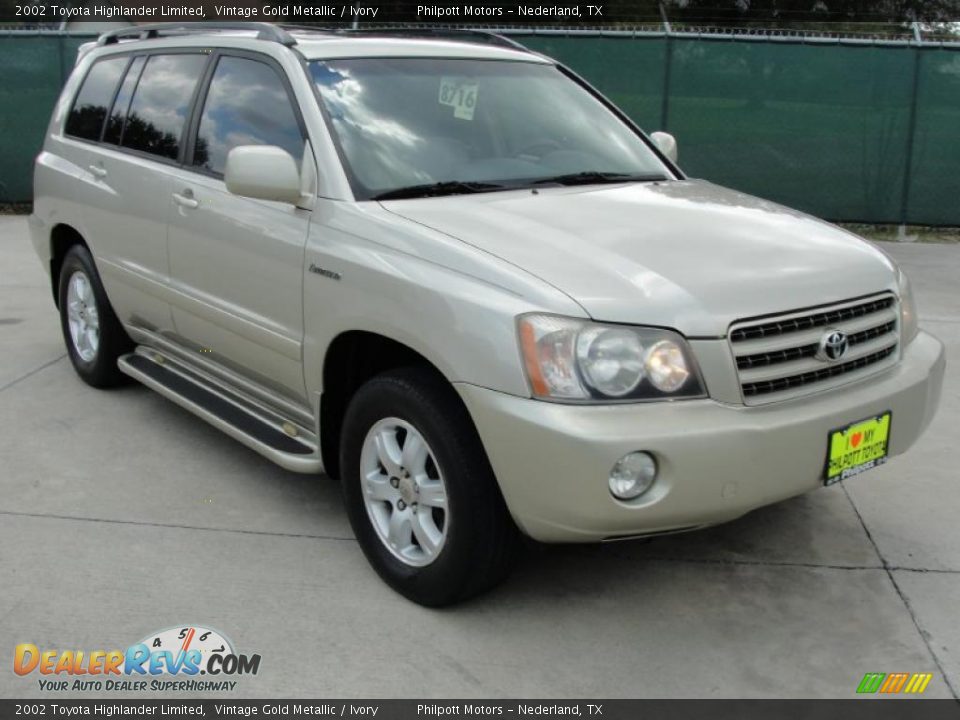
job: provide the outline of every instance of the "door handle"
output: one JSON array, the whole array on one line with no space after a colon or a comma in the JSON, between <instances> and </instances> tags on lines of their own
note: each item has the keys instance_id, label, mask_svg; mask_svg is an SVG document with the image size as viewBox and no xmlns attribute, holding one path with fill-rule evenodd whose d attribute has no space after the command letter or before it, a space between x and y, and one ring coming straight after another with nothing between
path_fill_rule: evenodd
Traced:
<instances>
[{"instance_id":1,"label":"door handle","mask_svg":"<svg viewBox=\"0 0 960 720\"><path fill-rule=\"evenodd\" d=\"M179 205L186 208L194 209L199 207L200 203L194 196L193 191L189 189L185 189L182 193L174 193L173 196L174 201Z\"/></svg>"},{"instance_id":2,"label":"door handle","mask_svg":"<svg viewBox=\"0 0 960 720\"><path fill-rule=\"evenodd\" d=\"M99 179L102 179L106 177L108 173L106 169L101 165L90 165L88 169L92 175Z\"/></svg>"}]
</instances>

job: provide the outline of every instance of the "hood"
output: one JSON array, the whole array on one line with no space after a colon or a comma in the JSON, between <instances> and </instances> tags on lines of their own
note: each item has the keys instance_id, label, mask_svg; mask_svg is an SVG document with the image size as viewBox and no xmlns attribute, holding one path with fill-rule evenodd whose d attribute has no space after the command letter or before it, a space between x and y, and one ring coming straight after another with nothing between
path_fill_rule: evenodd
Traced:
<instances>
[{"instance_id":1,"label":"hood","mask_svg":"<svg viewBox=\"0 0 960 720\"><path fill-rule=\"evenodd\" d=\"M836 227L788 208L702 181L685 180L650 184L555 188L383 202L388 211L457 238L521 268L570 295L595 320L672 327L691 337L722 337L733 320L800 309L896 289L895 268L886 256L867 242Z\"/></svg>"}]
</instances>

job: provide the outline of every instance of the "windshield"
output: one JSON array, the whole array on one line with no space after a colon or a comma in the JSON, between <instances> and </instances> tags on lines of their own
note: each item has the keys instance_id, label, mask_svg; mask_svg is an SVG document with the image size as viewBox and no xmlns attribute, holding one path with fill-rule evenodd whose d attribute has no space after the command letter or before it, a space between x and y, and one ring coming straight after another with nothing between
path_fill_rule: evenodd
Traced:
<instances>
[{"instance_id":1,"label":"windshield","mask_svg":"<svg viewBox=\"0 0 960 720\"><path fill-rule=\"evenodd\" d=\"M488 191L555 181L561 184L666 179L672 175L643 140L591 94L551 65L525 62L426 58L366 58L315 61L310 64L311 74L330 119L358 200Z\"/></svg>"}]
</instances>

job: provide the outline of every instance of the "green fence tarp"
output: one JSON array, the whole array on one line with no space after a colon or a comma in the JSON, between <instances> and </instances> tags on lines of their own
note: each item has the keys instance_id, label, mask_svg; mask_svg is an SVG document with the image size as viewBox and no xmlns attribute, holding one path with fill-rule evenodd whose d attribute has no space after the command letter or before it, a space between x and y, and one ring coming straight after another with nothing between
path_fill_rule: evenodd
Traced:
<instances>
[{"instance_id":1,"label":"green fence tarp","mask_svg":"<svg viewBox=\"0 0 960 720\"><path fill-rule=\"evenodd\" d=\"M647 131L665 130L677 136L681 165L690 176L703 178L838 221L960 225L960 47L883 44L836 44L695 38L687 36L573 36L531 34L512 36L520 42L560 60L597 87ZM75 59L77 49L89 36L0 36L0 203L31 200L32 166L59 90Z\"/></svg>"},{"instance_id":2,"label":"green fence tarp","mask_svg":"<svg viewBox=\"0 0 960 720\"><path fill-rule=\"evenodd\" d=\"M678 139L681 166L691 177L700 177L837 221L960 225L960 49L887 44L836 44L669 37L602 37L527 35L515 39L564 62L614 100L646 131L667 130ZM914 63L919 61L913 137L910 119L915 87Z\"/></svg>"},{"instance_id":3,"label":"green fence tarp","mask_svg":"<svg viewBox=\"0 0 960 720\"><path fill-rule=\"evenodd\" d=\"M678 40L674 44L668 128L677 135L688 162L685 171L828 218L895 221L899 219L906 158L912 73L911 49L862 46L821 46L714 43Z\"/></svg>"},{"instance_id":4,"label":"green fence tarp","mask_svg":"<svg viewBox=\"0 0 960 720\"><path fill-rule=\"evenodd\" d=\"M43 144L43 137L62 86L74 64L77 50L82 43L91 41L91 36L27 35L0 36L0 202L26 202L32 200L32 185L33 163Z\"/></svg>"},{"instance_id":5,"label":"green fence tarp","mask_svg":"<svg viewBox=\"0 0 960 720\"><path fill-rule=\"evenodd\" d=\"M931 49L921 51L918 76L917 110L907 207L910 221L922 224L960 226L960 51Z\"/></svg>"}]
</instances>

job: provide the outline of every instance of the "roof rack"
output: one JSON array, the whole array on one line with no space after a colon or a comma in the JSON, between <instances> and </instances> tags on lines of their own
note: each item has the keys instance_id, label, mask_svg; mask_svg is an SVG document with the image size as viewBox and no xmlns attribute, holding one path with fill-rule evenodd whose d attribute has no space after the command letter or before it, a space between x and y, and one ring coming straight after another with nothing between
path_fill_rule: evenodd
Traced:
<instances>
[{"instance_id":1,"label":"roof rack","mask_svg":"<svg viewBox=\"0 0 960 720\"><path fill-rule=\"evenodd\" d=\"M444 39L478 42L527 52L531 50L520 43L495 32L485 30L465 28L419 27L379 27L361 26L356 28L300 25L281 23L278 27L289 30L311 31L331 35L356 35L387 36L417 38Z\"/></svg>"},{"instance_id":2,"label":"roof rack","mask_svg":"<svg viewBox=\"0 0 960 720\"><path fill-rule=\"evenodd\" d=\"M289 47L296 45L296 40L282 28L274 24L259 22L188 22L186 23L166 23L135 26L105 32L99 36L97 44L101 46L115 44L125 38L142 40L188 34L200 34L221 31L256 31L258 39L276 42Z\"/></svg>"}]
</instances>

